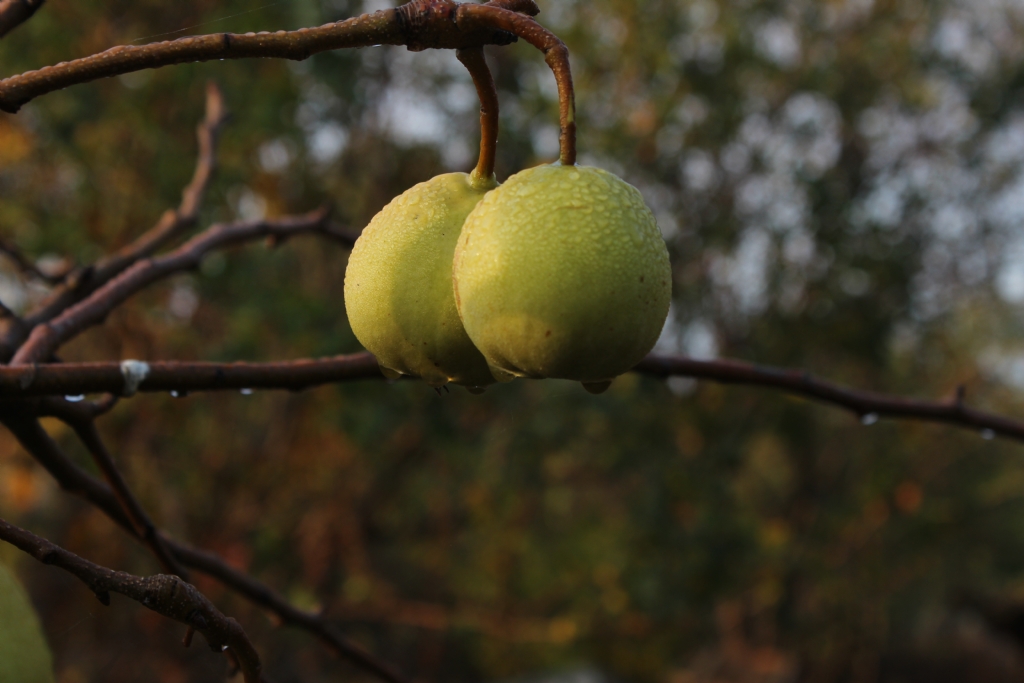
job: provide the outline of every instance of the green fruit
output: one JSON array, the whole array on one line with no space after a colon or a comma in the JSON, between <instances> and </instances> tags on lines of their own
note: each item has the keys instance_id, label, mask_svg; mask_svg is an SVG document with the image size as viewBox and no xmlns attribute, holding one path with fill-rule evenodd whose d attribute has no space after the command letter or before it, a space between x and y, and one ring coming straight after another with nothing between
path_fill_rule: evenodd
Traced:
<instances>
[{"instance_id":1,"label":"green fruit","mask_svg":"<svg viewBox=\"0 0 1024 683\"><path fill-rule=\"evenodd\" d=\"M488 361L500 381L516 376L581 380L593 391L603 390L611 379L635 366L651 349L660 335L669 310L672 280L667 249L654 218L636 189L606 171L590 167L547 165L520 172L486 196L467 218L455 254L453 273L458 310L469 337Z\"/></svg>"},{"instance_id":2,"label":"green fruit","mask_svg":"<svg viewBox=\"0 0 1024 683\"><path fill-rule=\"evenodd\" d=\"M436 388L450 382L478 388L495 382L483 357L466 335L455 305L452 281L453 252L466 217L496 182L481 181L465 173L443 174L409 189L381 210L359 237L349 258L344 287L345 304L353 332L364 347L375 355L385 375L394 378L404 374L422 378Z\"/></svg>"},{"instance_id":3,"label":"green fruit","mask_svg":"<svg viewBox=\"0 0 1024 683\"><path fill-rule=\"evenodd\" d=\"M54 683L51 654L39 624L35 611L21 586L6 567L0 562L0 681L15 683Z\"/></svg>"}]
</instances>

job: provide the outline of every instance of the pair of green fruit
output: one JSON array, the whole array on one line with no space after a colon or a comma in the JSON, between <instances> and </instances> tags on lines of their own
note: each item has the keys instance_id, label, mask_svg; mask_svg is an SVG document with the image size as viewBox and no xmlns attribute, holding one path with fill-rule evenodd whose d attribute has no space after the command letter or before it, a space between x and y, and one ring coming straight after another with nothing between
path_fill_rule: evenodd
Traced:
<instances>
[{"instance_id":1,"label":"pair of green fruit","mask_svg":"<svg viewBox=\"0 0 1024 683\"><path fill-rule=\"evenodd\" d=\"M344 294L350 324L358 340L375 355L386 377L417 376L436 387L452 382L477 391L490 384L519 377L581 380L590 391L603 391L613 378L629 370L651 350L663 328L671 297L671 274L667 249L652 215L636 189L610 173L596 168L553 164L522 171L501 184L461 172L440 175L401 194L376 215L354 245L346 272Z\"/></svg>"}]
</instances>

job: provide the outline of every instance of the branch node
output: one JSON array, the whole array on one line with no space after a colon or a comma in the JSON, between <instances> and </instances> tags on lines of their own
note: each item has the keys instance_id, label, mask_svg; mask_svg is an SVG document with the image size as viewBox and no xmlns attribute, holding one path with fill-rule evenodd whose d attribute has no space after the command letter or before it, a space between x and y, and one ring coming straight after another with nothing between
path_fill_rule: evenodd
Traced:
<instances>
[{"instance_id":1,"label":"branch node","mask_svg":"<svg viewBox=\"0 0 1024 683\"><path fill-rule=\"evenodd\" d=\"M452 0L413 0L395 9L398 24L408 50L415 52L431 49L457 49L491 44L503 46L516 42L518 38L511 32L490 26L474 27L468 31L459 27L457 21L460 5Z\"/></svg>"}]
</instances>

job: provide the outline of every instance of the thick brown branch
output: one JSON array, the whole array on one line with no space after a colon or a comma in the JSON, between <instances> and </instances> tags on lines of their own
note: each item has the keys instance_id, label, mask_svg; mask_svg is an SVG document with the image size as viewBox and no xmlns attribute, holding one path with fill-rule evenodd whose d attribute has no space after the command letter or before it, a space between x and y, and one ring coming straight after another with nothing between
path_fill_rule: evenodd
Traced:
<instances>
[{"instance_id":1,"label":"thick brown branch","mask_svg":"<svg viewBox=\"0 0 1024 683\"><path fill-rule=\"evenodd\" d=\"M482 181L489 182L493 180L499 129L499 104L497 90L491 73L486 62L482 46L457 50L457 57L471 74L481 103L480 115L481 129L481 139L478 163L473 173L474 177Z\"/></svg>"},{"instance_id":2,"label":"thick brown branch","mask_svg":"<svg viewBox=\"0 0 1024 683\"><path fill-rule=\"evenodd\" d=\"M290 32L234 34L222 33L190 37L138 46L118 46L92 56L32 71L0 81L0 110L13 113L26 103L39 96L74 85L141 70L176 64L224 59L265 58L279 58L302 60L318 52L343 48L364 47L379 44L402 44L403 38L395 10L387 10L315 28L306 28Z\"/></svg>"},{"instance_id":3,"label":"thick brown branch","mask_svg":"<svg viewBox=\"0 0 1024 683\"><path fill-rule=\"evenodd\" d=\"M26 339L32 328L49 321L108 282L138 260L150 256L162 246L195 225L204 195L216 165L216 143L219 131L228 117L219 88L212 82L207 85L205 116L197 128L199 153L192 180L183 191L181 203L177 209L166 211L155 226L124 248L90 266L61 277L61 281L50 295L34 310L27 314L25 320L7 321L0 330L0 362L6 362Z\"/></svg>"},{"instance_id":4,"label":"thick brown branch","mask_svg":"<svg viewBox=\"0 0 1024 683\"><path fill-rule=\"evenodd\" d=\"M261 665L258 653L237 621L224 615L197 589L176 576L164 575L141 577L96 565L42 538L0 519L0 538L24 551L43 563L64 569L84 582L97 596L103 604L110 605L110 593L121 594L164 616L186 625L202 634L214 652L230 650L240 665L246 683L261 683Z\"/></svg>"},{"instance_id":5,"label":"thick brown branch","mask_svg":"<svg viewBox=\"0 0 1024 683\"><path fill-rule=\"evenodd\" d=\"M262 238L285 240L301 234L319 232L348 244L349 237L329 227L327 210L320 210L303 216L230 224L216 225L195 237L173 252L158 258L141 260L48 323L38 324L11 360L12 365L39 362L48 358L64 343L86 329L103 321L112 310L146 286L177 273L198 267L203 257L212 251Z\"/></svg>"},{"instance_id":6,"label":"thick brown branch","mask_svg":"<svg viewBox=\"0 0 1024 683\"><path fill-rule=\"evenodd\" d=\"M986 435L1001 436L1024 441L1024 421L968 408L959 398L947 401L924 401L847 388L815 377L805 371L759 366L731 360L703 361L677 356L651 354L633 370L640 374L661 377L678 376L724 383L767 387L820 402L839 406L867 419L891 418L941 423L978 430ZM216 363L156 362L148 364L148 373L136 388L143 392L236 390L240 389L297 390L346 381L383 378L372 355L361 353L331 358L270 363ZM74 395L105 392L119 394L125 392L126 378L122 363L82 363L0 368L0 397L9 399L45 395Z\"/></svg>"},{"instance_id":7,"label":"thick brown branch","mask_svg":"<svg viewBox=\"0 0 1024 683\"><path fill-rule=\"evenodd\" d=\"M256 604L268 609L284 624L289 624L312 633L340 656L392 683L409 683L396 670L337 633L330 623L318 615L295 608L277 593L254 578L229 566L217 556L169 538L160 533L161 540L181 563L216 579ZM54 478L62 488L86 499L134 537L141 539L135 526L108 485L84 471L70 460L39 423L37 415L66 414L66 408L55 412L53 403L33 407L26 401L19 408L0 414L0 420L12 433L19 442Z\"/></svg>"},{"instance_id":8,"label":"thick brown branch","mask_svg":"<svg viewBox=\"0 0 1024 683\"><path fill-rule=\"evenodd\" d=\"M45 0L0 0L0 39L12 30L32 17L37 10L44 4Z\"/></svg>"},{"instance_id":9,"label":"thick brown branch","mask_svg":"<svg viewBox=\"0 0 1024 683\"><path fill-rule=\"evenodd\" d=\"M283 389L296 391L316 386L350 380L382 378L375 358L367 352L324 359L263 363L150 362L144 367L122 363L72 363L0 367L0 397L55 396L70 396L106 392L120 395L135 392L180 392L255 389ZM133 372L144 373L144 377L132 388Z\"/></svg>"},{"instance_id":10,"label":"thick brown branch","mask_svg":"<svg viewBox=\"0 0 1024 683\"><path fill-rule=\"evenodd\" d=\"M546 61L555 77L559 93L561 134L560 139L560 160L563 165L573 165L577 162L575 97L568 50L560 39L529 16L492 4L483 5L468 3L458 6L457 23L469 30L476 26L488 26L501 29L523 39L544 53Z\"/></svg>"},{"instance_id":11,"label":"thick brown branch","mask_svg":"<svg viewBox=\"0 0 1024 683\"><path fill-rule=\"evenodd\" d=\"M41 95L74 85L141 70L176 64L228 59L275 58L302 60L322 51L380 45L407 45L412 49L443 48L454 49L486 44L507 44L515 39L508 32L481 23L467 29L458 27L450 19L458 5L450 0L415 0L396 10L385 10L318 27L287 31L238 34L223 33L190 37L138 46L118 46L98 54L29 72L0 81L0 111L13 113L26 103Z\"/></svg>"}]
</instances>

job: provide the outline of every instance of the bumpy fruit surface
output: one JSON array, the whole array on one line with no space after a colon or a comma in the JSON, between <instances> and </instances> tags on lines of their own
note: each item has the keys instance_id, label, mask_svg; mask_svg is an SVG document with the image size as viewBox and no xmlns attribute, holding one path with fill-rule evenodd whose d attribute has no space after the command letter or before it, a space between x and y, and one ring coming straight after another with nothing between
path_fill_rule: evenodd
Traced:
<instances>
[{"instance_id":1,"label":"bumpy fruit surface","mask_svg":"<svg viewBox=\"0 0 1024 683\"><path fill-rule=\"evenodd\" d=\"M0 562L0 681L23 683L54 683L51 654L33 608L21 586L4 565Z\"/></svg>"},{"instance_id":2,"label":"bumpy fruit surface","mask_svg":"<svg viewBox=\"0 0 1024 683\"><path fill-rule=\"evenodd\" d=\"M359 237L351 254L345 275L344 296L350 324L360 343L376 356L383 372L390 377L405 375L420 377L435 387L451 382L478 388L494 382L485 360L467 336L458 315L453 295L452 268L454 249L466 217L496 183L478 180L463 172L440 175L409 189L379 212Z\"/></svg>"},{"instance_id":3,"label":"bumpy fruit surface","mask_svg":"<svg viewBox=\"0 0 1024 683\"><path fill-rule=\"evenodd\" d=\"M590 167L547 165L520 172L485 197L466 220L456 250L453 273L458 308L467 333L486 358L499 380L516 376L571 379L598 386L635 366L654 346L666 321L671 297L671 274L667 249L654 218L636 189L606 171Z\"/></svg>"}]
</instances>

